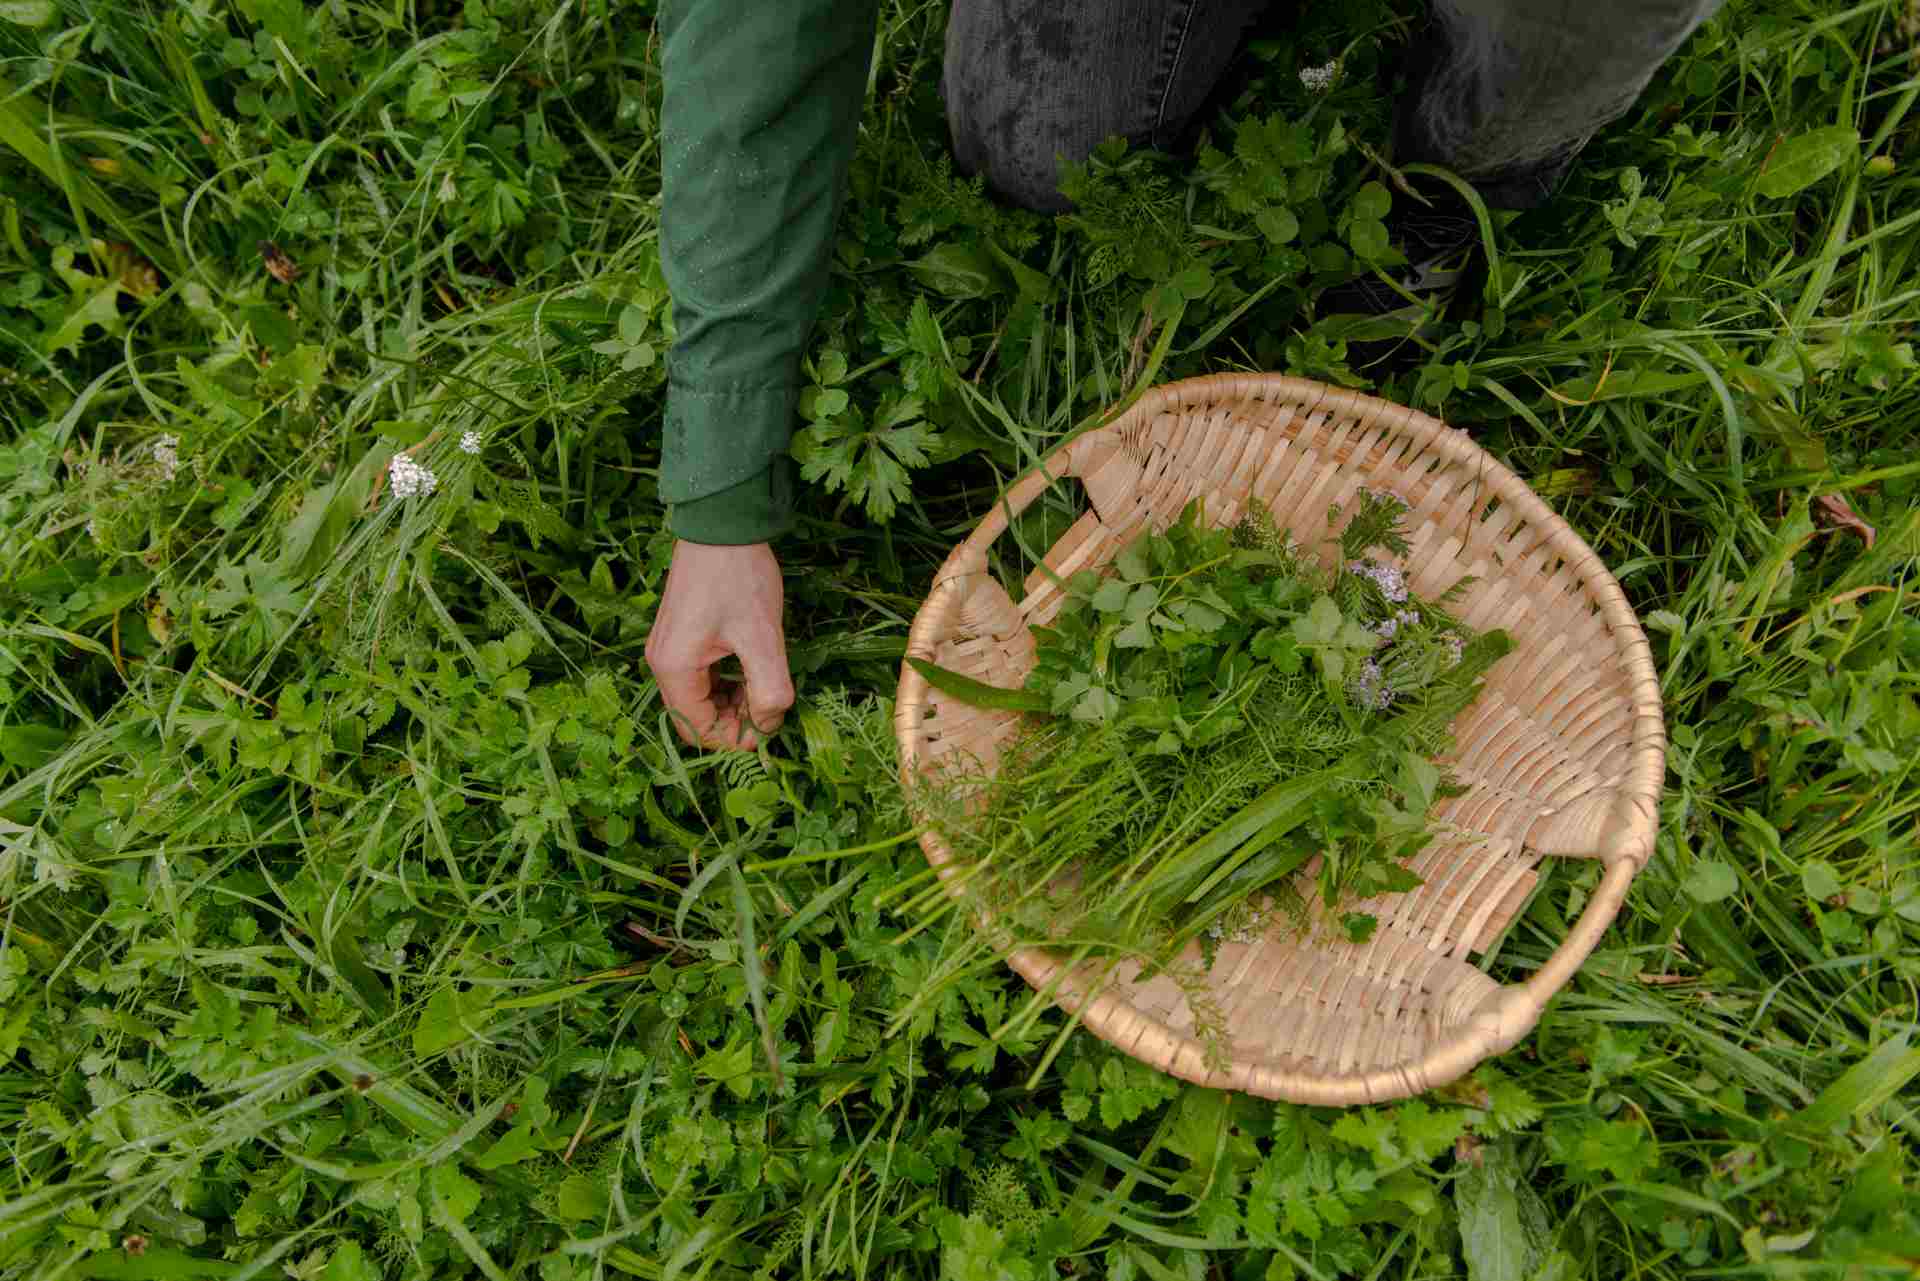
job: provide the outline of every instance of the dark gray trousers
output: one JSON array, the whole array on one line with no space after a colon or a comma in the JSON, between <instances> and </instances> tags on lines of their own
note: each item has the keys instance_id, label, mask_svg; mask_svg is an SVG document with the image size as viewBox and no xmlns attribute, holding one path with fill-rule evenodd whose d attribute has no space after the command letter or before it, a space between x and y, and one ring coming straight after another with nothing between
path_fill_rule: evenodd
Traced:
<instances>
[{"instance_id":1,"label":"dark gray trousers","mask_svg":"<svg viewBox=\"0 0 1920 1281\"><path fill-rule=\"evenodd\" d=\"M1266 0L954 0L947 36L943 89L956 157L964 172L984 174L991 188L1018 204L1048 212L1067 208L1057 189L1059 159L1082 160L1109 135L1163 148L1180 136L1204 103ZM1432 27L1415 41L1412 91L1398 109L1396 157L1442 164L1470 180L1496 207L1525 208L1543 202L1587 138L1628 110L1661 64L1723 0L1434 0Z\"/></svg>"}]
</instances>

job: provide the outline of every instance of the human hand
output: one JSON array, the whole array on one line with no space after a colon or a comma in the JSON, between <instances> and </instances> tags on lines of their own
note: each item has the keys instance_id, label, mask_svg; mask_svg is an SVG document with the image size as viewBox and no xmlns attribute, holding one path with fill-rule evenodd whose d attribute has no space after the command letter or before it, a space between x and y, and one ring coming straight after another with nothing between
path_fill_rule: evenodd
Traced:
<instances>
[{"instance_id":1,"label":"human hand","mask_svg":"<svg viewBox=\"0 0 1920 1281\"><path fill-rule=\"evenodd\" d=\"M750 749L778 730L794 700L783 632L783 587L777 560L767 543L736 546L699 544L681 540L675 544L664 593L645 647L645 657L679 733L689 744L718 749ZM715 692L711 667L730 654L740 658L746 685Z\"/></svg>"}]
</instances>

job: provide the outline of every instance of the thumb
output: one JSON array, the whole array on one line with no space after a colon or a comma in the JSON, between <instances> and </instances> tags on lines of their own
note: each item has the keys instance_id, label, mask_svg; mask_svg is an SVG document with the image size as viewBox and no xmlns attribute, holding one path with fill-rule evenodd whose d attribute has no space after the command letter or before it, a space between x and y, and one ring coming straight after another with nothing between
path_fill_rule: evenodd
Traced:
<instances>
[{"instance_id":1,"label":"thumb","mask_svg":"<svg viewBox=\"0 0 1920 1281\"><path fill-rule=\"evenodd\" d=\"M782 632L778 629L756 629L753 635L735 649L746 680L745 708L752 729L763 737L778 729L795 698Z\"/></svg>"}]
</instances>

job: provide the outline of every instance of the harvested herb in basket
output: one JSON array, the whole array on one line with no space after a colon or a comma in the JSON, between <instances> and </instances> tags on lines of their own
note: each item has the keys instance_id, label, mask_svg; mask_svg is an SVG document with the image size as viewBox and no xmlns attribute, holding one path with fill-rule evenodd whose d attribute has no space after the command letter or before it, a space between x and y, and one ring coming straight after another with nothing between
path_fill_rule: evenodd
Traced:
<instances>
[{"instance_id":1,"label":"harvested herb in basket","mask_svg":"<svg viewBox=\"0 0 1920 1281\"><path fill-rule=\"evenodd\" d=\"M965 865L960 901L929 891L916 906L926 924L959 907L943 970L953 976L1031 945L1165 966L1196 940L1208 966L1221 939L1248 939L1271 926L1277 910L1300 929L1318 909L1359 942L1373 930L1374 918L1342 906L1421 883L1403 862L1434 837L1427 816L1435 801L1454 792L1431 759L1449 750L1451 722L1477 697L1485 672L1511 648L1505 632L1473 633L1446 610L1466 581L1431 602L1416 598L1388 557L1407 553L1398 498L1363 492L1346 515L1334 570L1284 536L1261 508L1232 529L1208 528L1196 506L1163 533L1144 536L1119 554L1105 579L1088 571L1066 582L1069 598L1050 626L1036 629L1037 661L1021 691L998 691L916 659L928 682L951 698L1030 711L992 770L944 765L918 783L913 802ZM1293 888L1311 866L1310 895Z\"/></svg>"}]
</instances>

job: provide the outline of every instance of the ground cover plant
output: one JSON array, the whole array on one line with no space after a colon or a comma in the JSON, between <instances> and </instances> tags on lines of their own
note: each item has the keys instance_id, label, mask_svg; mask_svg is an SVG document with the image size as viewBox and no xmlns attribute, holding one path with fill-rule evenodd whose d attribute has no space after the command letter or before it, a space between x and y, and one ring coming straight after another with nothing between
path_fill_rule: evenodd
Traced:
<instances>
[{"instance_id":1,"label":"ground cover plant","mask_svg":"<svg viewBox=\"0 0 1920 1281\"><path fill-rule=\"evenodd\" d=\"M1920 15L1908 4L1734 0L1687 45L1544 210L1488 220L1490 267L1460 310L1355 329L1315 314L1318 289L1390 256L1389 71L1415 10L1373 1L1276 12L1189 159L1108 146L1067 179L1077 212L1055 221L1001 209L941 159L938 3L888 3L827 306L806 364L803 529L784 549L799 707L766 753L702 758L677 747L639 659L670 547L653 490L670 313L656 254L660 85L649 4L0 2L0 704L0 1275L19 1278L808 1277L1427 1278L1911 1277L1920 1253L1913 1189L1920 938L1916 360ZM1014 473L1099 409L1161 379L1227 368L1290 369L1432 408L1511 462L1608 561L1652 631L1673 742L1659 850L1605 944L1521 1047L1444 1091L1385 1107L1319 1111L1186 1088L1077 1034L1030 1084L1059 1016L1007 1029L1025 993L999 972L972 978L888 1036L886 1018L925 985L934 954L889 905L924 867L896 793L887 700L930 571ZM1490 965L1509 979L1542 962L1595 881L1572 865L1548 878ZM1409 370L1369 374L1352 341L1423 325Z\"/></svg>"}]
</instances>

